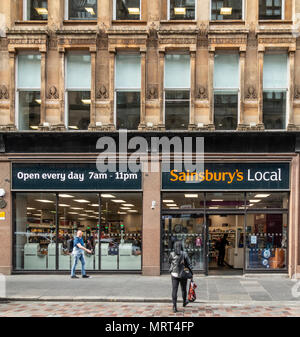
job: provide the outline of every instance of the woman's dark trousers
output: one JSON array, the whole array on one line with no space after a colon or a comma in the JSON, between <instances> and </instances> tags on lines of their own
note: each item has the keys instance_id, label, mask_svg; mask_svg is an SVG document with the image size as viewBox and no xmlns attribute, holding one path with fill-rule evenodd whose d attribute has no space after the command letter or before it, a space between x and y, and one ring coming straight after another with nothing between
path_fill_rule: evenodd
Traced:
<instances>
[{"instance_id":1,"label":"woman's dark trousers","mask_svg":"<svg viewBox=\"0 0 300 337\"><path fill-rule=\"evenodd\" d=\"M181 288L183 301L185 302L187 297L187 279L184 279L176 278L172 276L172 297L173 305L176 305L177 303L177 296L179 284L180 282Z\"/></svg>"}]
</instances>

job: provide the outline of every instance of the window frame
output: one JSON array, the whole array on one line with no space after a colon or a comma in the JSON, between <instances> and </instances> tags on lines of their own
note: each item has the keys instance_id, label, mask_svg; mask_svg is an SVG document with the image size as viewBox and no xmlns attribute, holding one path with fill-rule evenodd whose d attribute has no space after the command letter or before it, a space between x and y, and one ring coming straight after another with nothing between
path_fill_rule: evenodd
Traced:
<instances>
[{"instance_id":1,"label":"window frame","mask_svg":"<svg viewBox=\"0 0 300 337\"><path fill-rule=\"evenodd\" d=\"M98 0L96 0L97 8L96 16L95 18L87 19L85 18L81 19L70 19L69 16L69 1L71 0L65 0L64 3L65 7L64 8L64 20L67 21L87 21L97 21L98 13Z\"/></svg>"},{"instance_id":2,"label":"window frame","mask_svg":"<svg viewBox=\"0 0 300 337\"><path fill-rule=\"evenodd\" d=\"M271 20L280 21L285 20L285 0L281 0L281 19L260 19L259 2L258 5L258 20L261 21L273 21ZM263 0L265 1L267 0Z\"/></svg>"},{"instance_id":3,"label":"window frame","mask_svg":"<svg viewBox=\"0 0 300 337\"><path fill-rule=\"evenodd\" d=\"M210 16L209 14L210 21L217 22L230 21L234 20L232 21L244 21L245 19L245 0L241 0L242 2L242 18L240 19L233 19L223 20L225 19L221 20L213 20L212 17L212 1L214 0L210 0L209 4L210 10Z\"/></svg>"},{"instance_id":4,"label":"window frame","mask_svg":"<svg viewBox=\"0 0 300 337\"><path fill-rule=\"evenodd\" d=\"M41 82L39 88L37 87L29 87L19 88L18 83L19 60L19 55L41 55L39 51L35 50L31 50L33 51L20 51L17 55L16 59L15 74L15 122L17 130L22 131L35 131L33 130L19 130L20 124L19 119L20 115L19 102L19 93L22 92L28 92L26 91L35 92L40 92L41 94ZM40 124L41 122L41 110L40 112Z\"/></svg>"},{"instance_id":5,"label":"window frame","mask_svg":"<svg viewBox=\"0 0 300 337\"><path fill-rule=\"evenodd\" d=\"M115 18L117 17L116 8L117 10L117 3L116 1L118 0L113 0L113 20L116 21L127 21L132 19L126 19L124 20ZM139 19L137 20L132 20L135 21L141 21L142 15L142 0L139 0L139 6L140 10Z\"/></svg>"},{"instance_id":6,"label":"window frame","mask_svg":"<svg viewBox=\"0 0 300 337\"><path fill-rule=\"evenodd\" d=\"M25 21L43 21L47 22L48 20L49 13L48 11L47 19L43 20L36 20L28 19L28 13L27 9L28 5L28 1L31 1L29 0L23 0L23 11L22 20ZM48 0L47 1L47 10L49 10L48 7Z\"/></svg>"},{"instance_id":7,"label":"window frame","mask_svg":"<svg viewBox=\"0 0 300 337\"><path fill-rule=\"evenodd\" d=\"M197 12L198 4L198 0L195 0L195 15L194 19L188 20L190 19L181 19L177 21L187 21L188 22L197 21ZM168 21L173 20L171 21L175 21L177 20L171 19L170 18L170 7L171 9L170 2L172 0L168 0L167 3L167 19Z\"/></svg>"}]
</instances>

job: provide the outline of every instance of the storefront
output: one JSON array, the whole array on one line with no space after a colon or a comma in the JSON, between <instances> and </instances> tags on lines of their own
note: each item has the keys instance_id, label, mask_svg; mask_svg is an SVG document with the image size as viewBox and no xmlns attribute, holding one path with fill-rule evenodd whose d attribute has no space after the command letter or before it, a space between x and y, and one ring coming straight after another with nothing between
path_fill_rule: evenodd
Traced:
<instances>
[{"instance_id":1,"label":"storefront","mask_svg":"<svg viewBox=\"0 0 300 337\"><path fill-rule=\"evenodd\" d=\"M48 164L12 164L12 181L14 222L13 253L13 265L15 271L63 271L70 270L73 258L71 254L72 248L72 240L78 230L82 231L85 244L93 253L86 255L86 269L90 271L141 271L142 265L142 207L141 174L128 172L102 173L98 172L95 164L77 164L73 163L61 164L46 163Z\"/></svg>"},{"instance_id":2,"label":"storefront","mask_svg":"<svg viewBox=\"0 0 300 337\"><path fill-rule=\"evenodd\" d=\"M288 272L288 235L289 231L288 224L289 197L290 185L290 163L209 163L205 162L203 170L199 172L179 171L173 168L168 172L162 172L162 256L161 271L168 271L168 257L175 241L181 240L190 257L194 270L208 274L212 271L218 270L225 274L229 271L236 270L243 272ZM224 263L219 259L220 241L225 236L227 243L225 250Z\"/></svg>"}]
</instances>

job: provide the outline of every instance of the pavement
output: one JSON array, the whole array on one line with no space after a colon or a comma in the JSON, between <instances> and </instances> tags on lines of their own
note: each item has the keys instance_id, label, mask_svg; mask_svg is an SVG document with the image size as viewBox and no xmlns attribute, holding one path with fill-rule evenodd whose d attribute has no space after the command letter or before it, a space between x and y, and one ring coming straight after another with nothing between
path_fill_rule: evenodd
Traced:
<instances>
[{"instance_id":1,"label":"pavement","mask_svg":"<svg viewBox=\"0 0 300 337\"><path fill-rule=\"evenodd\" d=\"M155 277L125 274L94 274L91 279L70 279L69 275L12 275L5 277L6 293L3 299L11 301L68 302L106 302L143 303L169 304L171 300L171 282L169 274ZM216 305L225 304L261 305L270 306L279 305L296 306L300 308L300 281L291 280L285 275L272 274L268 275L261 275L228 276L206 276L198 275L194 276L194 280L197 285L196 293L198 298L193 305L199 304ZM181 301L181 291L178 290L178 300ZM0 284L0 296L3 285Z\"/></svg>"}]
</instances>

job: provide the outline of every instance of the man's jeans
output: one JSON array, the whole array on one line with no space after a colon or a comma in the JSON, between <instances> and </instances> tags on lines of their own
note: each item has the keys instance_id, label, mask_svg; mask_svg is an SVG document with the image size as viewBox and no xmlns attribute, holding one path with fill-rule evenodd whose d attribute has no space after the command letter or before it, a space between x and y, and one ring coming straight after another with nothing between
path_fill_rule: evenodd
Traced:
<instances>
[{"instance_id":1,"label":"man's jeans","mask_svg":"<svg viewBox=\"0 0 300 337\"><path fill-rule=\"evenodd\" d=\"M84 254L82 253L75 253L74 257L74 261L71 272L71 276L75 276L76 267L79 259L81 262L81 272L82 276L85 275L86 275L85 266L85 261Z\"/></svg>"}]
</instances>

